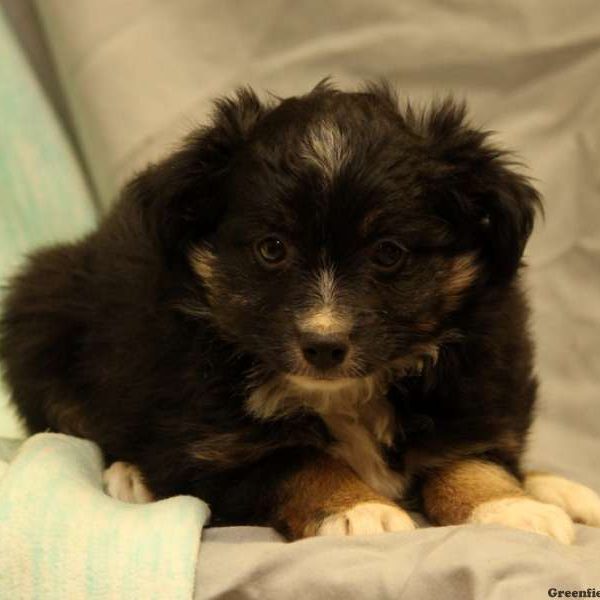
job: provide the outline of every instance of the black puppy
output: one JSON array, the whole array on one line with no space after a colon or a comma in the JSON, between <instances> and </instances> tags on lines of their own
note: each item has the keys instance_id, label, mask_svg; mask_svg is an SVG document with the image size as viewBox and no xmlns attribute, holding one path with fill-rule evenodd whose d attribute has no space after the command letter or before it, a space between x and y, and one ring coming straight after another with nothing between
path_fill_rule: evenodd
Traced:
<instances>
[{"instance_id":1,"label":"black puppy","mask_svg":"<svg viewBox=\"0 0 600 600\"><path fill-rule=\"evenodd\" d=\"M568 543L573 537L572 518L600 525L600 499L584 487L547 475L523 476L521 459L532 417L536 391L526 305L517 277L521 258L540 201L538 194L481 132L465 123L463 107L447 101L419 114L400 107L386 86L369 86L359 93L342 93L323 83L307 95L266 106L249 90L218 103L212 124L192 134L178 152L137 176L99 228L80 242L39 251L12 283L1 322L1 354L14 401L30 432L61 431L95 440L114 464L108 472L109 489L117 496L132 500L192 493L211 505L214 524L271 524L291 539L316 534L350 534L411 529L415 525L398 503L419 499L427 516L436 523L501 523L544 533Z\"/></svg>"}]
</instances>

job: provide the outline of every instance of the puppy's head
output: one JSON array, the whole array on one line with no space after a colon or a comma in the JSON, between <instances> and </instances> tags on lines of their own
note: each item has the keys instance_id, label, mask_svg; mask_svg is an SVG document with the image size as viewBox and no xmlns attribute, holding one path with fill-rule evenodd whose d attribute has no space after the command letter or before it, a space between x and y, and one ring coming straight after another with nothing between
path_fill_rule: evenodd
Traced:
<instances>
[{"instance_id":1,"label":"puppy's head","mask_svg":"<svg viewBox=\"0 0 600 600\"><path fill-rule=\"evenodd\" d=\"M532 224L539 197L526 179L512 171L502 153L487 142L486 135L465 123L464 108L448 100L418 115L409 108L402 110L385 86L372 86L359 93L343 93L321 84L307 95L265 106L248 90L219 103L211 126L193 135L181 151L141 176L132 186L148 212L148 221L167 256L184 261L197 288L185 302L190 312L210 319L220 332L267 369L309 388L335 386L385 369L405 368L434 352L456 315L482 286L505 286L516 273Z\"/></svg>"}]
</instances>

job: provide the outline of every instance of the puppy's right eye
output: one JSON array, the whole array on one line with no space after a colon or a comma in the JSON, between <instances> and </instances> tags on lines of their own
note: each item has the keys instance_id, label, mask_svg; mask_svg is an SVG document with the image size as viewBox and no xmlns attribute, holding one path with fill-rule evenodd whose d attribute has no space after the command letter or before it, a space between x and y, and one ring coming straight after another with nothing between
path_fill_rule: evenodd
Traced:
<instances>
[{"instance_id":1,"label":"puppy's right eye","mask_svg":"<svg viewBox=\"0 0 600 600\"><path fill-rule=\"evenodd\" d=\"M288 252L285 244L278 238L274 236L268 236L257 243L255 249L257 255L260 261L267 266L274 267L278 266L285 262L288 255Z\"/></svg>"},{"instance_id":2,"label":"puppy's right eye","mask_svg":"<svg viewBox=\"0 0 600 600\"><path fill-rule=\"evenodd\" d=\"M371 259L374 265L381 271L390 271L396 269L406 259L407 253L403 247L395 241L387 239L383 239L376 243L371 252Z\"/></svg>"}]
</instances>

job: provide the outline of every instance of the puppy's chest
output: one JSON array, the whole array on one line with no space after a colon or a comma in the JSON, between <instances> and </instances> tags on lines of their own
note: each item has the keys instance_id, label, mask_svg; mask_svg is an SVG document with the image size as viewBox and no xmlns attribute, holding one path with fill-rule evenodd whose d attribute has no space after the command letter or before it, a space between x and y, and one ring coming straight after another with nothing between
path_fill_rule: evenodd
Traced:
<instances>
[{"instance_id":1,"label":"puppy's chest","mask_svg":"<svg viewBox=\"0 0 600 600\"><path fill-rule=\"evenodd\" d=\"M392 498L401 498L405 487L405 478L389 466L385 458L385 451L392 446L395 428L395 418L392 408L384 398L372 398L364 405L355 407L353 411L333 412L320 415L334 439L329 452L335 457L349 464L362 480L379 493Z\"/></svg>"},{"instance_id":2,"label":"puppy's chest","mask_svg":"<svg viewBox=\"0 0 600 600\"><path fill-rule=\"evenodd\" d=\"M405 477L390 467L385 458L386 450L392 447L396 428L395 414L393 408L376 382L367 382L356 387L330 391L301 390L282 381L258 388L248 400L248 407L255 416L262 418L280 417L308 409L319 415L327 427L333 439L328 451L332 456L347 463L365 483L381 494L391 498L401 498L405 488Z\"/></svg>"}]
</instances>

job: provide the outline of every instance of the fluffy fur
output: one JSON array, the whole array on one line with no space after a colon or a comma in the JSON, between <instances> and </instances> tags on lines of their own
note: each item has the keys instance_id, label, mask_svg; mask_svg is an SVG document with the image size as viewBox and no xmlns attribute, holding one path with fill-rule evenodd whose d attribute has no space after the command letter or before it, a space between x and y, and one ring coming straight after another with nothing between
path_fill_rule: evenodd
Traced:
<instances>
[{"instance_id":1,"label":"fluffy fur","mask_svg":"<svg viewBox=\"0 0 600 600\"><path fill-rule=\"evenodd\" d=\"M380 508L417 498L432 477L442 477L445 467L467 459L494 464L518 483L522 477L520 461L533 414L536 388L525 301L519 283L520 260L540 202L535 190L485 134L466 123L464 107L448 99L420 113L401 107L386 85L346 94L322 83L309 94L265 105L249 89L218 102L211 124L193 133L176 153L136 176L98 229L80 241L38 251L11 284L1 323L1 356L14 401L30 432L51 429L89 438L99 443L107 458L137 465L153 497L193 493L210 503L215 524L272 524L291 538L334 529L350 530L336 515L360 515L369 521ZM307 360L316 339L327 341L326 351L343 361L324 370ZM256 244L270 238L267 253L285 249L284 260L273 266L259 257ZM377 251L396 260L392 268L377 266ZM399 510L388 518L408 529L406 514ZM445 514L436 487L436 511ZM352 509L373 502L373 510Z\"/></svg>"}]
</instances>

